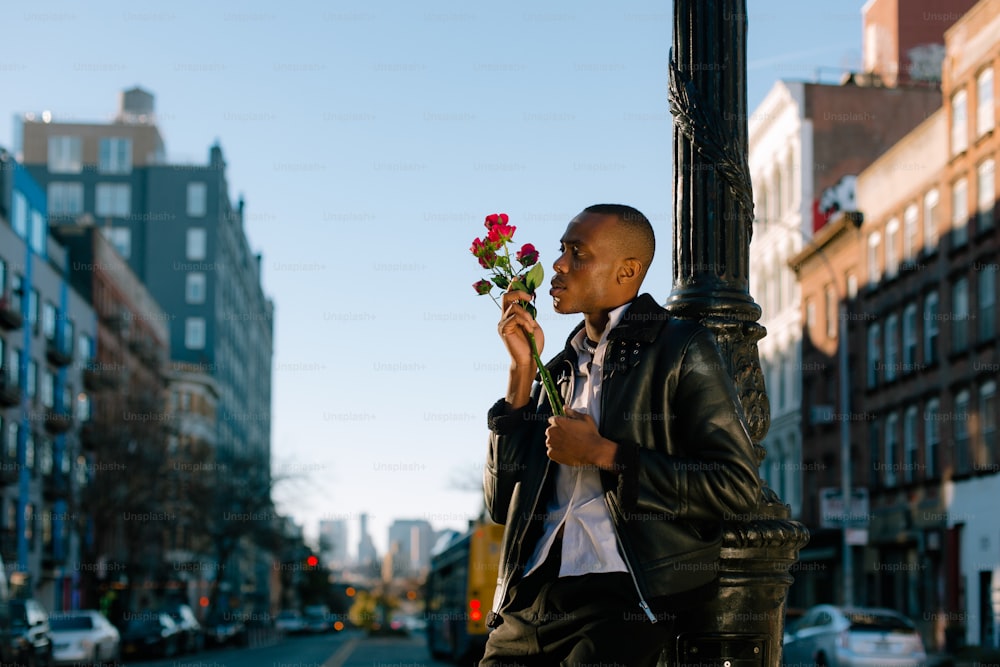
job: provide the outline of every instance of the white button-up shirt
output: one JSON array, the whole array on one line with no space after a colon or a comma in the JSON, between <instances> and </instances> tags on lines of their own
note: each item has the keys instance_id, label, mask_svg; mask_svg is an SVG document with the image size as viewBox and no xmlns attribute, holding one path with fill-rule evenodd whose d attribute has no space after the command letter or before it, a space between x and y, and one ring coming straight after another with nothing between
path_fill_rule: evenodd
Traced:
<instances>
[{"instance_id":1,"label":"white button-up shirt","mask_svg":"<svg viewBox=\"0 0 1000 667\"><path fill-rule=\"evenodd\" d=\"M603 497L604 492L600 479L600 471L594 466L570 466L557 463L555 492L546 509L543 534L527 564L526 574L534 570L545 560L561 527L563 533L559 577L590 573L623 572L628 570L618 550L615 529ZM584 328L570 341L578 356L578 363L572 381L570 408L575 411L589 413L599 425L602 373L608 334L621 320L629 304L625 304L610 312L608 322L601 336L593 356L582 345L587 332Z\"/></svg>"}]
</instances>

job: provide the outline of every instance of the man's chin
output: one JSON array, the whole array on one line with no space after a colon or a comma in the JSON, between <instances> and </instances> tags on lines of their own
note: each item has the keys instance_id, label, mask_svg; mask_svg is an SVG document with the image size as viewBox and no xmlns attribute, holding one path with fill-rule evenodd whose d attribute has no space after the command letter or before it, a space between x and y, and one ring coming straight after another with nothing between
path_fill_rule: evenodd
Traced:
<instances>
[{"instance_id":1,"label":"man's chin","mask_svg":"<svg viewBox=\"0 0 1000 667\"><path fill-rule=\"evenodd\" d=\"M563 314L572 314L580 311L578 309L574 309L569 301L561 297L553 297L553 309L556 313Z\"/></svg>"}]
</instances>

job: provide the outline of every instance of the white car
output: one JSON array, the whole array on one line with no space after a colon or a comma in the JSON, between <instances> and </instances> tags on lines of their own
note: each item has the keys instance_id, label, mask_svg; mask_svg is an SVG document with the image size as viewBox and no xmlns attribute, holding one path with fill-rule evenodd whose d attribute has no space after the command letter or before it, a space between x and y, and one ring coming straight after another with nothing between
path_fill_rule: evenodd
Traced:
<instances>
[{"instance_id":1,"label":"white car","mask_svg":"<svg viewBox=\"0 0 1000 667\"><path fill-rule=\"evenodd\" d=\"M282 610L275 618L274 626L278 630L290 634L296 634L306 632L309 628L306 620L300 612L296 610Z\"/></svg>"},{"instance_id":2,"label":"white car","mask_svg":"<svg viewBox=\"0 0 1000 667\"><path fill-rule=\"evenodd\" d=\"M53 646L53 664L99 664L119 661L121 644L119 631L103 616L97 610L79 610L51 614L49 620Z\"/></svg>"}]
</instances>

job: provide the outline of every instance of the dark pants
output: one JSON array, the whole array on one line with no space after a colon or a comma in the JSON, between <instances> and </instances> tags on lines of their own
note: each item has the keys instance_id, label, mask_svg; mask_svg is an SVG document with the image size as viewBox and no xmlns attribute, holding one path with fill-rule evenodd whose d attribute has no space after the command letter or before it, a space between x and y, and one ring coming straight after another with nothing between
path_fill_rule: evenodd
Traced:
<instances>
[{"instance_id":1,"label":"dark pants","mask_svg":"<svg viewBox=\"0 0 1000 667\"><path fill-rule=\"evenodd\" d=\"M662 615L654 625L639 608L638 595L629 573L590 574L558 578L558 557L554 556L511 589L511 602L501 612L503 623L491 631L480 667L531 667L596 664L606 667L654 667L663 649L673 638L673 616Z\"/></svg>"}]
</instances>

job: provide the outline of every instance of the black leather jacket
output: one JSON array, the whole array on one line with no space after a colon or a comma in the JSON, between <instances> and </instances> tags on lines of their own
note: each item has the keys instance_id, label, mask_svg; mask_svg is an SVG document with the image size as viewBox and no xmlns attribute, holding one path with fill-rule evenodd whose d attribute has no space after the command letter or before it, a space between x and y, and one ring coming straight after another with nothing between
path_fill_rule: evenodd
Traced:
<instances>
[{"instance_id":1,"label":"black leather jacket","mask_svg":"<svg viewBox=\"0 0 1000 667\"><path fill-rule=\"evenodd\" d=\"M600 434L619 444L614 471L601 471L604 495L617 535L619 548L635 583L643 610L651 621L657 620L646 602L704 585L717 576L722 520L745 520L754 512L760 497L760 480L737 393L712 332L697 322L670 317L647 293L635 298L617 326L609 333L602 378ZM544 442L550 407L537 382L531 402L521 410L510 411L502 398L489 412L490 443L484 477L485 503L493 520L506 526L502 543L499 580L489 624L499 624L498 612L509 596L509 587L519 579L541 533L545 509L557 465L548 459ZM548 365L565 397L576 353L569 343Z\"/></svg>"}]
</instances>

